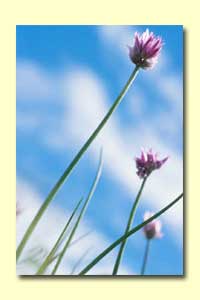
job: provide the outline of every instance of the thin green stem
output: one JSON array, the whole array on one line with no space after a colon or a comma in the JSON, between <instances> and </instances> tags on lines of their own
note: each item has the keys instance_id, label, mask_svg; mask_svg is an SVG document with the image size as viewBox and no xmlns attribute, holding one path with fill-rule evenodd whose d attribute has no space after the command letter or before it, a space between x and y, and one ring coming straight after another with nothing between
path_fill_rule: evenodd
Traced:
<instances>
[{"instance_id":1,"label":"thin green stem","mask_svg":"<svg viewBox=\"0 0 200 300\"><path fill-rule=\"evenodd\" d=\"M52 259L58 248L66 232L66 231L70 224L74 216L80 205L83 200L83 198L81 198L71 215L63 229L56 242L51 250L39 268L36 274L37 275L42 275L45 271L48 266L52 261Z\"/></svg>"},{"instance_id":2,"label":"thin green stem","mask_svg":"<svg viewBox=\"0 0 200 300\"><path fill-rule=\"evenodd\" d=\"M42 205L26 231L17 249L16 254L16 260L18 260L24 248L32 233L39 221L45 211L58 191L62 185L74 168L82 156L107 122L120 103L127 92L129 88L133 82L139 70L139 66L136 66L124 87L117 98L116 99L108 112L101 122L95 130L91 135L83 146L69 165L64 172L50 192Z\"/></svg>"},{"instance_id":3,"label":"thin green stem","mask_svg":"<svg viewBox=\"0 0 200 300\"><path fill-rule=\"evenodd\" d=\"M149 252L150 243L150 239L147 239L146 244L144 256L142 267L141 271L141 275L144 275L146 268L148 258Z\"/></svg>"},{"instance_id":4,"label":"thin green stem","mask_svg":"<svg viewBox=\"0 0 200 300\"><path fill-rule=\"evenodd\" d=\"M125 231L125 235L129 230L133 222L133 221L137 206L138 206L139 200L143 190L145 183L147 179L147 177L146 176L143 180L137 195L134 203L131 210L128 221ZM120 264L120 263L122 259L126 244L127 241L125 240L121 243L120 247L115 264L114 266L112 275L116 275L118 271Z\"/></svg>"},{"instance_id":5,"label":"thin green stem","mask_svg":"<svg viewBox=\"0 0 200 300\"><path fill-rule=\"evenodd\" d=\"M74 274L76 270L82 262L87 255L91 249L92 248L88 248L83 254L73 267L71 271L70 275L74 275Z\"/></svg>"},{"instance_id":6,"label":"thin green stem","mask_svg":"<svg viewBox=\"0 0 200 300\"><path fill-rule=\"evenodd\" d=\"M116 247L122 242L132 235L133 234L141 229L141 228L161 215L170 208L174 205L183 197L183 193L182 193L174 200L173 201L158 212L148 219L135 227L129 231L129 232L122 236L113 243L102 252L90 263L77 275L83 275L85 274L91 269L102 259Z\"/></svg>"},{"instance_id":7,"label":"thin green stem","mask_svg":"<svg viewBox=\"0 0 200 300\"><path fill-rule=\"evenodd\" d=\"M75 240L71 243L70 244L68 248L72 247L83 239L91 233L89 232L81 236ZM62 253L60 252L55 255L56 256L51 257L51 259L49 260L48 267L56 258L57 260L58 256Z\"/></svg>"},{"instance_id":8,"label":"thin green stem","mask_svg":"<svg viewBox=\"0 0 200 300\"><path fill-rule=\"evenodd\" d=\"M70 243L69 247L71 247L78 243L83 239L89 235L90 235L92 231L90 231L82 235L76 239L72 242Z\"/></svg>"},{"instance_id":9,"label":"thin green stem","mask_svg":"<svg viewBox=\"0 0 200 300\"><path fill-rule=\"evenodd\" d=\"M89 202L93 195L99 180L101 175L102 165L102 150L100 154L100 159L98 169L94 180L90 190L83 206L80 213L78 218L63 248L54 267L52 272L51 275L54 275L56 272L71 242L77 229L80 222L82 218L83 217L89 203Z\"/></svg>"}]
</instances>

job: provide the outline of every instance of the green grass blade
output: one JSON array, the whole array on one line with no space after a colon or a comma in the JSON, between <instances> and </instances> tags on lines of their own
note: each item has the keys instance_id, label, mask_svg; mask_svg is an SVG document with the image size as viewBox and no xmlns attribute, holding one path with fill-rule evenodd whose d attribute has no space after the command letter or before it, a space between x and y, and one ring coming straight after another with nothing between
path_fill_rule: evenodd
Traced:
<instances>
[{"instance_id":1,"label":"green grass blade","mask_svg":"<svg viewBox=\"0 0 200 300\"><path fill-rule=\"evenodd\" d=\"M114 102L110 109L105 116L101 122L85 143L72 161L66 169L55 185L52 189L42 205L26 231L17 249L16 254L16 260L18 260L25 246L36 226L47 208L58 191L64 182L70 174L82 156L96 137L107 122L113 113L121 102L135 78L140 68L136 66L124 87L119 95Z\"/></svg>"},{"instance_id":2,"label":"green grass blade","mask_svg":"<svg viewBox=\"0 0 200 300\"><path fill-rule=\"evenodd\" d=\"M78 238L76 239L72 242L70 244L68 247L68 248L72 247L83 239L90 234L92 233L90 232L92 231L88 232L82 235ZM54 261L54 260L58 258L58 256L62 253L60 252L58 253L50 259L48 266L49 265Z\"/></svg>"},{"instance_id":3,"label":"green grass blade","mask_svg":"<svg viewBox=\"0 0 200 300\"><path fill-rule=\"evenodd\" d=\"M145 184L147 179L147 177L145 177L142 182L141 186L134 202L130 213L128 221L124 234L126 234L130 229L133 222L135 213L138 205L139 201L141 195ZM120 263L122 259L126 244L127 241L125 239L121 244L119 250L114 266L112 275L116 275L118 271L120 264Z\"/></svg>"},{"instance_id":4,"label":"green grass blade","mask_svg":"<svg viewBox=\"0 0 200 300\"><path fill-rule=\"evenodd\" d=\"M91 230L87 232L76 239L72 242L70 243L69 247L71 247L78 243L79 242L83 239L88 236L93 232Z\"/></svg>"},{"instance_id":5,"label":"green grass blade","mask_svg":"<svg viewBox=\"0 0 200 300\"><path fill-rule=\"evenodd\" d=\"M52 275L54 275L56 272L66 252L69 245L72 240L80 222L82 218L83 217L89 203L89 202L93 195L99 180L101 175L102 167L102 151L101 149L100 156L100 157L98 169L94 180L90 190L83 206L80 213L78 218L72 230L70 235L65 244L62 251L61 252L51 274Z\"/></svg>"},{"instance_id":6,"label":"green grass blade","mask_svg":"<svg viewBox=\"0 0 200 300\"><path fill-rule=\"evenodd\" d=\"M183 193L182 193L173 201L158 212L148 219L135 227L127 233L119 238L102 252L89 264L77 275L83 275L85 274L91 269L103 258L116 247L122 242L132 235L133 234L138 231L144 226L153 220L161 215L166 211L169 209L183 197Z\"/></svg>"},{"instance_id":7,"label":"green grass blade","mask_svg":"<svg viewBox=\"0 0 200 300\"><path fill-rule=\"evenodd\" d=\"M88 248L82 255L80 258L73 267L71 272L70 275L74 275L74 274L76 270L80 265L91 249L92 248Z\"/></svg>"},{"instance_id":8,"label":"green grass blade","mask_svg":"<svg viewBox=\"0 0 200 300\"><path fill-rule=\"evenodd\" d=\"M66 231L70 224L74 216L83 200L83 198L81 198L71 215L63 229L56 242L51 250L47 256L44 261L39 268L36 274L37 275L42 275L45 271L48 266L52 261L52 259L56 252L66 232Z\"/></svg>"}]
</instances>

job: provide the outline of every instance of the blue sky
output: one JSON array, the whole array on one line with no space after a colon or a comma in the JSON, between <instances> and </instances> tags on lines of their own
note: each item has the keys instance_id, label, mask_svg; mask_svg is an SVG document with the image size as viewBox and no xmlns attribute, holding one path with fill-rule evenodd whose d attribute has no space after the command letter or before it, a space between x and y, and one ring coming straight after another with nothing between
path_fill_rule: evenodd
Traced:
<instances>
[{"instance_id":1,"label":"blue sky","mask_svg":"<svg viewBox=\"0 0 200 300\"><path fill-rule=\"evenodd\" d=\"M21 233L27 225L26 211L30 210L37 197L38 204L43 200L83 143L98 124L128 78L134 66L128 58L127 45L131 45L135 30L141 32L148 28L163 38L165 44L157 65L150 71L141 70L136 80L118 109L112 117L105 129L82 159L51 205L52 212L46 222L51 230L56 230L54 226L50 228L54 210L70 212L80 197L86 195L94 176L98 162L100 147L104 149L104 163L102 177L82 223L83 229L93 231L94 239L89 235L84 242L86 247L97 247L87 255L85 262L90 261L103 247L116 239L123 233L131 206L140 183L135 173L134 157L140 153L141 147L151 147L163 157L170 154L170 159L163 168L153 173L145 189L135 220L135 224L142 221L145 210L156 211L175 198L182 190L182 150L183 146L182 133L182 109L183 35L182 26L17 26L17 180L18 186L17 197L24 207L24 212L21 216ZM182 207L180 203L162 218L164 238L152 242L147 270L147 274L158 275L182 275L182 221ZM139 274L146 241L141 231L134 236L129 239L122 265L121 274ZM96 269L96 274L110 272L116 255L115 250L104 265ZM71 266L66 259L63 265L63 271ZM76 248L74 262L81 254ZM36 198L28 196L37 194Z\"/></svg>"}]
</instances>

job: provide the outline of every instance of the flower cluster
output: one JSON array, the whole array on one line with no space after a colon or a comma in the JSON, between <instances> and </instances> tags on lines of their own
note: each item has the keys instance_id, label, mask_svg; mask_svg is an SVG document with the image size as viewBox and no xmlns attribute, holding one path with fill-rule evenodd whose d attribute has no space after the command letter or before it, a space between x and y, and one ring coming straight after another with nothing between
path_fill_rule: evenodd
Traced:
<instances>
[{"instance_id":1,"label":"flower cluster","mask_svg":"<svg viewBox=\"0 0 200 300\"><path fill-rule=\"evenodd\" d=\"M164 235L163 234L161 231L162 225L160 221L161 220L153 220L143 227L143 231L147 239L160 238ZM153 216L153 213L149 212L146 212L144 215L144 221L148 219Z\"/></svg>"},{"instance_id":2,"label":"flower cluster","mask_svg":"<svg viewBox=\"0 0 200 300\"><path fill-rule=\"evenodd\" d=\"M163 158L165 159L160 160L157 158L158 156L157 152L155 155L152 151L152 149L150 149L150 150L146 152L143 149L141 152L141 157L136 157L135 159L137 171L137 175L141 178L145 178L146 177L153 171L160 168L163 164L167 161L168 157Z\"/></svg>"},{"instance_id":3,"label":"flower cluster","mask_svg":"<svg viewBox=\"0 0 200 300\"><path fill-rule=\"evenodd\" d=\"M132 62L138 66L144 69L146 69L153 68L156 63L160 52L163 45L162 39L159 37L154 36L153 32L149 32L148 28L142 35L139 35L136 31L135 35L134 46L132 47L128 46L129 48L129 56Z\"/></svg>"}]
</instances>

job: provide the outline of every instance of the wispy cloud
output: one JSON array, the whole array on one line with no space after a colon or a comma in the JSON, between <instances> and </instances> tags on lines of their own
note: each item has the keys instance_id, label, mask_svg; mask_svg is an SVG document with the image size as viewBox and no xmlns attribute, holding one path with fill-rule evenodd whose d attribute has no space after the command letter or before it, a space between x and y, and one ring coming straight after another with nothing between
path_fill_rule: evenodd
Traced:
<instances>
[{"instance_id":1,"label":"wispy cloud","mask_svg":"<svg viewBox=\"0 0 200 300\"><path fill-rule=\"evenodd\" d=\"M42 69L39 65L33 62L27 61L21 61L17 62L17 72L16 76L17 80L17 88L16 86L17 94L17 98L21 101L28 101L32 100L36 101L39 100L39 101L48 99L48 101L52 98L53 92L53 78L51 78L49 74Z\"/></svg>"},{"instance_id":2,"label":"wispy cloud","mask_svg":"<svg viewBox=\"0 0 200 300\"><path fill-rule=\"evenodd\" d=\"M137 30L136 27L130 26L116 25L110 26L100 26L98 27L99 31L99 36L101 40L102 44L106 44L107 47L108 45L112 47L112 51L115 52L115 51L120 52L120 54L123 60L129 62L126 59L128 51L128 45L132 45L134 36L133 37L133 32Z\"/></svg>"},{"instance_id":3,"label":"wispy cloud","mask_svg":"<svg viewBox=\"0 0 200 300\"><path fill-rule=\"evenodd\" d=\"M113 117L97 139L90 149L91 156L95 162L98 154L98 150L103 144L104 150L104 154L105 168L107 173L120 184L125 187L131 198L137 190L140 182L134 172L133 159L142 146L147 147L151 146L163 155L170 155L169 162L160 170L160 174L153 174L144 194L146 201L148 201L153 209L158 209L170 201L182 191L182 157L163 141L152 124L147 127L137 123L133 128L124 128L117 118ZM102 79L95 73L89 69L75 67L65 74L59 85L63 91L63 112L62 117L55 125L54 131L49 132L43 140L45 144L55 150L62 150L67 147L72 149L79 148L92 132L104 115L108 108L108 96ZM182 207L178 207L166 216L168 223L173 224L174 228L172 227L174 233L178 233L177 228L181 229L182 221ZM160 116L160 123L164 122ZM180 217L174 218L175 214Z\"/></svg>"}]
</instances>

